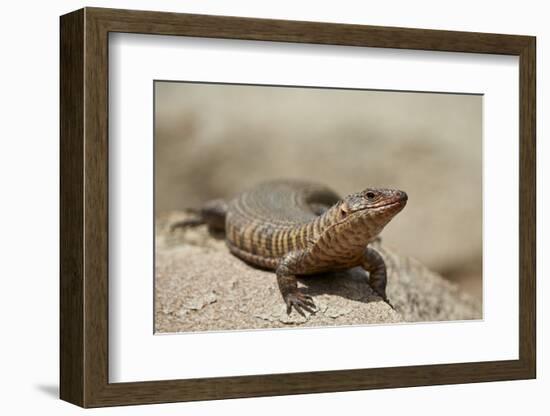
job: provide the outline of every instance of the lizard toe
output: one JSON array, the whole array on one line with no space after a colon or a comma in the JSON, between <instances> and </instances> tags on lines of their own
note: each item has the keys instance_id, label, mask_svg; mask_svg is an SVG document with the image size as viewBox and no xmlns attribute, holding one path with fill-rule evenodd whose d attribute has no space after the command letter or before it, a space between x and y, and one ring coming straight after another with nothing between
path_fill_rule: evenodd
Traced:
<instances>
[{"instance_id":1,"label":"lizard toe","mask_svg":"<svg viewBox=\"0 0 550 416\"><path fill-rule=\"evenodd\" d=\"M304 310L313 315L316 311L316 307L315 304L310 296L298 292L289 294L285 300L287 305L287 314L291 315L290 314L293 307L297 312L304 317L306 316Z\"/></svg>"}]
</instances>

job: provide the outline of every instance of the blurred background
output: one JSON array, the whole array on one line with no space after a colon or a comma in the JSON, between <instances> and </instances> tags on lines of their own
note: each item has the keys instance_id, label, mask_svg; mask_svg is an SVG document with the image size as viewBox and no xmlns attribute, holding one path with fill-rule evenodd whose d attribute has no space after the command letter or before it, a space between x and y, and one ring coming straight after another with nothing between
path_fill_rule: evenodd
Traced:
<instances>
[{"instance_id":1,"label":"blurred background","mask_svg":"<svg viewBox=\"0 0 550 416\"><path fill-rule=\"evenodd\" d=\"M343 195L371 187L390 187L407 191L409 198L408 206L382 231L383 242L403 255L414 257L476 297L481 297L482 287L482 96L473 95L257 86L166 82L157 82L155 86L155 194L156 213L198 206L210 199L231 196L261 181L277 178L300 178L324 183Z\"/></svg>"}]
</instances>

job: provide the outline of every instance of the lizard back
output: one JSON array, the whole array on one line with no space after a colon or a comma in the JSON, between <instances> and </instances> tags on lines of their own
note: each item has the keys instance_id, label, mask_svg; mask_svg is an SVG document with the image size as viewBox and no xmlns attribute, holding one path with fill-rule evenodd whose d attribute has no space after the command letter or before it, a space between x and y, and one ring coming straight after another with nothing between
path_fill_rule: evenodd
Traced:
<instances>
[{"instance_id":1,"label":"lizard back","mask_svg":"<svg viewBox=\"0 0 550 416\"><path fill-rule=\"evenodd\" d=\"M315 221L327 209L341 199L339 195L326 186L310 182L285 180L279 180L261 184L239 195L230 202L227 210L225 223L226 239L230 250L239 257L251 263L264 267L272 268L276 267L278 259L290 251L302 249L307 245L308 239L312 237L315 231Z\"/></svg>"}]
</instances>

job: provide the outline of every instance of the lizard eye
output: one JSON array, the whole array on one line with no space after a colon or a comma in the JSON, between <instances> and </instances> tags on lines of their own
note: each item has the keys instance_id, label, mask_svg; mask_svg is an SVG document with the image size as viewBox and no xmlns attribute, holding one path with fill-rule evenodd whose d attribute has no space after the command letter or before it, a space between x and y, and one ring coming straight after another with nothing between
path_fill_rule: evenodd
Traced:
<instances>
[{"instance_id":1,"label":"lizard eye","mask_svg":"<svg viewBox=\"0 0 550 416\"><path fill-rule=\"evenodd\" d=\"M374 192L370 192L370 191L366 193L366 197L369 199L373 199L375 197L375 193Z\"/></svg>"}]
</instances>

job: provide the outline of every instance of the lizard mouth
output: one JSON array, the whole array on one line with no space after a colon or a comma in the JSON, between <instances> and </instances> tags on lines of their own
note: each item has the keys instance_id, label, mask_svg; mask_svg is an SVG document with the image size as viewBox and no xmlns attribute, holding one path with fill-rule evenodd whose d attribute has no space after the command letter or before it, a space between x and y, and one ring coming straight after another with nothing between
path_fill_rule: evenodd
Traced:
<instances>
[{"instance_id":1,"label":"lizard mouth","mask_svg":"<svg viewBox=\"0 0 550 416\"><path fill-rule=\"evenodd\" d=\"M370 208L377 211L382 210L393 207L402 206L404 207L406 203L406 199L404 200L400 200L386 203L383 205L378 206L374 208Z\"/></svg>"},{"instance_id":2,"label":"lizard mouth","mask_svg":"<svg viewBox=\"0 0 550 416\"><path fill-rule=\"evenodd\" d=\"M408 196L405 192L401 191L398 191L397 194L388 201L379 207L384 208L386 208L400 205L404 207L406 204L408 200Z\"/></svg>"}]
</instances>

